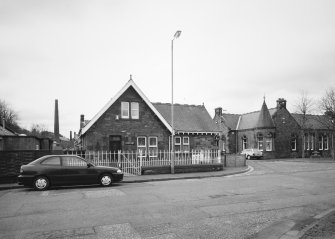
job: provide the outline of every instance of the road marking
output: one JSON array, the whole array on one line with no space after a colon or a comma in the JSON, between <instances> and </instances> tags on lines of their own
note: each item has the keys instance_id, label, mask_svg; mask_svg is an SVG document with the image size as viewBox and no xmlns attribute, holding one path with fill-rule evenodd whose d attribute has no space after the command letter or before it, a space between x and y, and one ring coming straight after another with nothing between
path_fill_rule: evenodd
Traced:
<instances>
[{"instance_id":1,"label":"road marking","mask_svg":"<svg viewBox=\"0 0 335 239\"><path fill-rule=\"evenodd\" d=\"M94 228L98 239L108 239L112 238L115 239L124 238L141 239L141 237L129 223L125 223L123 224L118 224L102 226L98 226Z\"/></svg>"},{"instance_id":2,"label":"road marking","mask_svg":"<svg viewBox=\"0 0 335 239\"><path fill-rule=\"evenodd\" d=\"M110 189L108 190L90 191L83 192L86 198L99 198L106 197L119 196L123 196L127 195L123 192L117 189Z\"/></svg>"}]
</instances>

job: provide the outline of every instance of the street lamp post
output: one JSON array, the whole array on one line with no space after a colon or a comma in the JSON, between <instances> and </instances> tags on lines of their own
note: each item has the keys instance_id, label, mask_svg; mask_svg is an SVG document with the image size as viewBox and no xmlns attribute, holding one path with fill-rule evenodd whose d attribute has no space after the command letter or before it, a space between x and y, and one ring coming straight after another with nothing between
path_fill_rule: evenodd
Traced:
<instances>
[{"instance_id":1,"label":"street lamp post","mask_svg":"<svg viewBox=\"0 0 335 239\"><path fill-rule=\"evenodd\" d=\"M174 174L174 85L173 78L174 74L173 73L173 44L175 39L179 38L180 34L181 36L181 32L179 29L174 35L174 36L171 42L171 80L172 86L171 111L171 125L172 129L171 140L171 173Z\"/></svg>"}]
</instances>

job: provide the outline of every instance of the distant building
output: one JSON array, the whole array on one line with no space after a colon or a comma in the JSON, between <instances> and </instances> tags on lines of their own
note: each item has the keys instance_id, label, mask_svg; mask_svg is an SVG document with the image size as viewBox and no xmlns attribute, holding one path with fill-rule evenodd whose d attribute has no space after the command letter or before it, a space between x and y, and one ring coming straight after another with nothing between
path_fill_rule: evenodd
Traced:
<instances>
[{"instance_id":1,"label":"distant building","mask_svg":"<svg viewBox=\"0 0 335 239\"><path fill-rule=\"evenodd\" d=\"M331 153L331 145L330 141L332 131L329 126L329 123L325 117L321 115L307 115L304 129L302 126L302 122L303 115L299 114L292 114L286 109L286 99L278 99L276 108L268 109L265 100L262 105L261 110L249 113L241 114L231 114L223 113L221 108L216 108L215 113L214 120L220 129L221 134L220 141L225 151L231 153L239 153L246 148L256 148L263 151L264 158L288 158L301 157L304 150L305 157L309 157L313 155L318 155L326 157L330 157Z\"/></svg>"},{"instance_id":2,"label":"distant building","mask_svg":"<svg viewBox=\"0 0 335 239\"><path fill-rule=\"evenodd\" d=\"M82 114L80 118L80 124L81 128L76 142L77 147L87 150L127 151L146 150L158 152L160 150L169 150L171 147L171 104L155 103L151 103L131 78L124 87L89 121L85 120ZM220 132L206 109L203 105L184 105L174 104L174 125L175 135L174 146L176 151L185 151L205 149L218 149L218 136Z\"/></svg>"}]
</instances>

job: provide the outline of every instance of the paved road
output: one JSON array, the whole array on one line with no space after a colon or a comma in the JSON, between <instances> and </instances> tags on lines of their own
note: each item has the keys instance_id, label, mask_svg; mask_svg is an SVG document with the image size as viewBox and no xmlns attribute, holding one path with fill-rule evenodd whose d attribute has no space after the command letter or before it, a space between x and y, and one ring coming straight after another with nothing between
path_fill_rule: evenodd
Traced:
<instances>
[{"instance_id":1,"label":"paved road","mask_svg":"<svg viewBox=\"0 0 335 239\"><path fill-rule=\"evenodd\" d=\"M0 238L140 238L145 239L170 238L280 238L284 233L293 228L303 227L311 217L335 207L335 163L320 162L322 163L286 161L248 161L249 165L253 166L254 170L246 174L224 177L127 184L120 183L109 188L92 187L70 188L61 188L43 192L37 192L27 189L20 189L0 191Z\"/></svg>"}]
</instances>

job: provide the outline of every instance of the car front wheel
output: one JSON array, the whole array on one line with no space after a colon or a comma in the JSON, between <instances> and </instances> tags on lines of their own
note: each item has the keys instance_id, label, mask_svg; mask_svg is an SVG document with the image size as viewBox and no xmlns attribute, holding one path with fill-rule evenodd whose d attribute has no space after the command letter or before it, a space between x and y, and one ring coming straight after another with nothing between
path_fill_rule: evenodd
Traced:
<instances>
[{"instance_id":1,"label":"car front wheel","mask_svg":"<svg viewBox=\"0 0 335 239\"><path fill-rule=\"evenodd\" d=\"M40 177L36 177L34 181L33 185L36 190L42 191L48 189L50 184L48 179L47 178L43 176L38 176Z\"/></svg>"},{"instance_id":2,"label":"car front wheel","mask_svg":"<svg viewBox=\"0 0 335 239\"><path fill-rule=\"evenodd\" d=\"M101 176L100 179L100 183L101 185L106 187L111 185L113 181L113 177L112 179L111 175L107 174L105 174Z\"/></svg>"}]
</instances>

